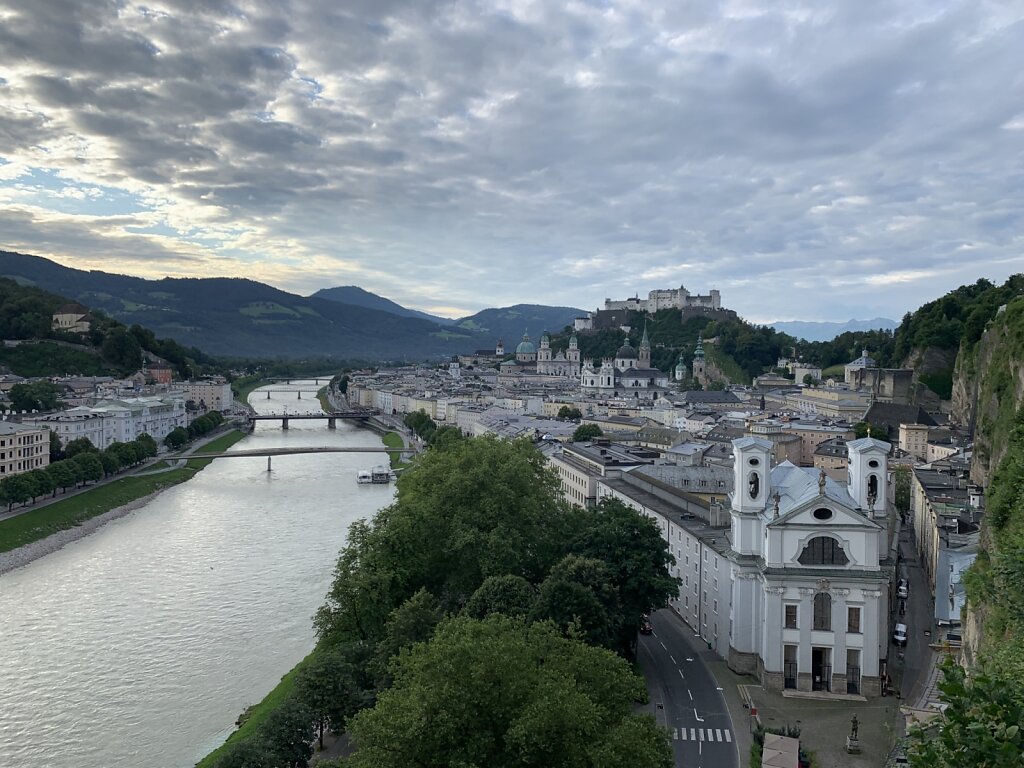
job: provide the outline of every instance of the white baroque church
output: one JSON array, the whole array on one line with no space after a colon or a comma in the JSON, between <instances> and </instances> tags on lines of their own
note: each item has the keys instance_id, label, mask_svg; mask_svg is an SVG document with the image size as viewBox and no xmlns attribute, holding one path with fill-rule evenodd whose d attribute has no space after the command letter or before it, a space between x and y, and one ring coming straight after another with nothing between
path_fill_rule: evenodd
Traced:
<instances>
[{"instance_id":1,"label":"white baroque church","mask_svg":"<svg viewBox=\"0 0 1024 768\"><path fill-rule=\"evenodd\" d=\"M627 337L613 359L605 358L598 367L591 358L584 360L580 378L581 391L587 395L612 398L623 398L641 401L651 401L663 397L669 385L669 376L660 370L651 367L651 348L647 332L645 327L639 350L632 348Z\"/></svg>"},{"instance_id":2,"label":"white baroque church","mask_svg":"<svg viewBox=\"0 0 1024 768\"><path fill-rule=\"evenodd\" d=\"M849 479L845 486L814 470L784 462L771 469L772 443L756 436L734 440L734 489L731 501L732 586L728 662L734 670L756 675L767 688L879 696L887 653L890 584L894 576L894 565L889 555L889 512L886 493L888 444L868 437L849 442Z\"/></svg>"}]
</instances>

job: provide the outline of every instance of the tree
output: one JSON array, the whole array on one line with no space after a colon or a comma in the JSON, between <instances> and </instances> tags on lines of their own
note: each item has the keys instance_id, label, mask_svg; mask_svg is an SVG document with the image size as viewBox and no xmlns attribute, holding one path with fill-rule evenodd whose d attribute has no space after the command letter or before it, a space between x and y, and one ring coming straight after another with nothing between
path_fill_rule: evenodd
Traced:
<instances>
[{"instance_id":1,"label":"tree","mask_svg":"<svg viewBox=\"0 0 1024 768\"><path fill-rule=\"evenodd\" d=\"M1024 681L1011 676L991 675L983 669L977 671L968 679L963 668L947 659L942 665L943 679L939 684L942 700L948 706L938 719L922 727L918 726L911 730L909 756L913 768L960 768L964 766L983 766L987 768L1011 768L1019 766L1024 749Z\"/></svg>"},{"instance_id":2,"label":"tree","mask_svg":"<svg viewBox=\"0 0 1024 768\"><path fill-rule=\"evenodd\" d=\"M72 459L79 467L81 474L82 483L93 482L100 480L104 475L103 463L98 455L94 453L80 453Z\"/></svg>"},{"instance_id":3,"label":"tree","mask_svg":"<svg viewBox=\"0 0 1024 768\"><path fill-rule=\"evenodd\" d=\"M550 619L563 630L571 630L589 643L614 648L619 632L621 617L618 592L612 580L611 570L601 560L569 555L553 567L547 578L541 583L537 600L531 614L533 621Z\"/></svg>"},{"instance_id":4,"label":"tree","mask_svg":"<svg viewBox=\"0 0 1024 768\"><path fill-rule=\"evenodd\" d=\"M809 373L808 373L803 376L802 381L803 384L808 387L813 387L815 383L814 377Z\"/></svg>"},{"instance_id":5,"label":"tree","mask_svg":"<svg viewBox=\"0 0 1024 768\"><path fill-rule=\"evenodd\" d=\"M55 486L50 475L43 469L35 469L25 473L26 480L30 483L31 491L31 499L33 503L37 497L45 495L55 491Z\"/></svg>"},{"instance_id":6,"label":"tree","mask_svg":"<svg viewBox=\"0 0 1024 768\"><path fill-rule=\"evenodd\" d=\"M142 364L142 349L137 339L124 328L119 326L110 330L102 344L101 349L102 357L123 372L128 373L139 369Z\"/></svg>"},{"instance_id":7,"label":"tree","mask_svg":"<svg viewBox=\"0 0 1024 768\"><path fill-rule=\"evenodd\" d=\"M68 487L76 485L80 479L80 472L77 464L69 460L62 460L49 465L46 470L50 477L54 487L65 491Z\"/></svg>"},{"instance_id":8,"label":"tree","mask_svg":"<svg viewBox=\"0 0 1024 768\"><path fill-rule=\"evenodd\" d=\"M675 562L666 542L653 520L640 514L616 499L603 499L597 507L584 513L588 517L578 525L576 534L569 545L569 550L579 556L602 560L611 570L613 583L617 586L620 604L618 646L620 652L629 653L635 641L636 629L642 615L665 604L669 596L678 592L679 579L670 575L669 569Z\"/></svg>"},{"instance_id":9,"label":"tree","mask_svg":"<svg viewBox=\"0 0 1024 768\"><path fill-rule=\"evenodd\" d=\"M147 433L143 433L134 441L139 444L144 450L144 458L148 458L155 457L158 452L158 446L155 439Z\"/></svg>"},{"instance_id":10,"label":"tree","mask_svg":"<svg viewBox=\"0 0 1024 768\"><path fill-rule=\"evenodd\" d=\"M26 502L31 498L34 487L32 483L23 474L9 476L0 481L3 488L3 496L7 501L9 510L16 503L21 504Z\"/></svg>"},{"instance_id":11,"label":"tree","mask_svg":"<svg viewBox=\"0 0 1024 768\"><path fill-rule=\"evenodd\" d=\"M533 607L537 595L534 586L521 576L508 574L500 576L489 576L465 603L464 614L473 618L482 619L493 613L499 613L512 617L526 617Z\"/></svg>"},{"instance_id":12,"label":"tree","mask_svg":"<svg viewBox=\"0 0 1024 768\"><path fill-rule=\"evenodd\" d=\"M165 446L173 450L177 450L189 442L189 435L186 429L182 427L176 427L168 433L164 439Z\"/></svg>"},{"instance_id":13,"label":"tree","mask_svg":"<svg viewBox=\"0 0 1024 768\"><path fill-rule=\"evenodd\" d=\"M582 418L582 413L579 408L567 406L562 406L557 413L557 417L561 419L575 420Z\"/></svg>"},{"instance_id":14,"label":"tree","mask_svg":"<svg viewBox=\"0 0 1024 768\"><path fill-rule=\"evenodd\" d=\"M62 391L60 387L47 381L39 381L28 383L20 383L13 386L8 394L12 410L19 411L53 411L61 406L60 396Z\"/></svg>"},{"instance_id":15,"label":"tree","mask_svg":"<svg viewBox=\"0 0 1024 768\"><path fill-rule=\"evenodd\" d=\"M312 743L315 715L308 705L294 691L286 699L270 713L260 727L260 734L275 768L306 768L313 753Z\"/></svg>"},{"instance_id":16,"label":"tree","mask_svg":"<svg viewBox=\"0 0 1024 768\"><path fill-rule=\"evenodd\" d=\"M911 468L905 465L900 465L894 468L894 483L895 505L897 510L901 516L905 516L910 510L911 502Z\"/></svg>"},{"instance_id":17,"label":"tree","mask_svg":"<svg viewBox=\"0 0 1024 768\"><path fill-rule=\"evenodd\" d=\"M358 650L349 645L343 645L318 649L306 664L302 666L296 676L295 685L295 696L300 699L313 715L318 732L319 746L323 750L323 735L326 726L338 733L344 729L347 719L372 702L372 692L364 690L360 682L360 671L353 661L359 661Z\"/></svg>"},{"instance_id":18,"label":"tree","mask_svg":"<svg viewBox=\"0 0 1024 768\"><path fill-rule=\"evenodd\" d=\"M109 476L116 474L121 470L122 466L116 454L106 451L98 454L101 461L104 475Z\"/></svg>"},{"instance_id":19,"label":"tree","mask_svg":"<svg viewBox=\"0 0 1024 768\"><path fill-rule=\"evenodd\" d=\"M385 626L383 637L377 645L372 666L378 678L386 678L387 667L391 658L399 653L401 649L414 643L428 640L443 617L443 613L436 599L425 589L421 589L391 613Z\"/></svg>"},{"instance_id":20,"label":"tree","mask_svg":"<svg viewBox=\"0 0 1024 768\"><path fill-rule=\"evenodd\" d=\"M600 427L595 424L583 424L576 428L571 439L572 442L585 442L601 436L603 433Z\"/></svg>"},{"instance_id":21,"label":"tree","mask_svg":"<svg viewBox=\"0 0 1024 768\"><path fill-rule=\"evenodd\" d=\"M52 464L64 458L60 439L57 433L51 430L49 433L49 455L50 463Z\"/></svg>"},{"instance_id":22,"label":"tree","mask_svg":"<svg viewBox=\"0 0 1024 768\"><path fill-rule=\"evenodd\" d=\"M456 443L464 439L464 436L459 428L451 425L446 425L437 429L430 437L429 444L432 449L439 450L445 450L451 447Z\"/></svg>"},{"instance_id":23,"label":"tree","mask_svg":"<svg viewBox=\"0 0 1024 768\"><path fill-rule=\"evenodd\" d=\"M609 768L634 768L638 765L665 768L672 765L672 754L664 732L649 715L633 715L633 702L643 696L645 686L624 661L611 653L562 636L548 623L530 625L495 613L482 621L461 617L444 622L429 642L413 646L393 661L394 686L381 693L375 706L354 716L348 728L358 749L349 761L353 768L367 768L385 765L486 766L490 768L561 768L569 766L600 765Z\"/></svg>"},{"instance_id":24,"label":"tree","mask_svg":"<svg viewBox=\"0 0 1024 768\"><path fill-rule=\"evenodd\" d=\"M82 437L69 441L65 447L65 458L70 459L81 453L87 452L98 453L99 449L94 445L88 437Z\"/></svg>"}]
</instances>

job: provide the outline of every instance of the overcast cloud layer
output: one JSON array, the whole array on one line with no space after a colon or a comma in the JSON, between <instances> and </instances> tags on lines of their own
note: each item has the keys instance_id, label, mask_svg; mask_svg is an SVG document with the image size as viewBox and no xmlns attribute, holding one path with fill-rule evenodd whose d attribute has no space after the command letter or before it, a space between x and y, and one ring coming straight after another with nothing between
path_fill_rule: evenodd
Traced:
<instances>
[{"instance_id":1,"label":"overcast cloud layer","mask_svg":"<svg viewBox=\"0 0 1024 768\"><path fill-rule=\"evenodd\" d=\"M962 283L1024 271L1024 23L1021 3L843 0L562 1L278 0L274 2L47 0L0 0L0 247L47 256L72 266L147 276L249 276L301 294L352 282L413 307L454 315L521 301L594 307L604 299L683 284L694 293L719 288L725 304L754 321L898 316Z\"/></svg>"}]
</instances>

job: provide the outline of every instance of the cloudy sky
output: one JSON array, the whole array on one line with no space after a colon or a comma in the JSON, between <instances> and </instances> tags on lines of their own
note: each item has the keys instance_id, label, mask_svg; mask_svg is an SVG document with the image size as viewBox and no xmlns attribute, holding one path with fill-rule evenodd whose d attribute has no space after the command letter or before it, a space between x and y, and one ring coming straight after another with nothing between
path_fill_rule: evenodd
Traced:
<instances>
[{"instance_id":1,"label":"cloudy sky","mask_svg":"<svg viewBox=\"0 0 1024 768\"><path fill-rule=\"evenodd\" d=\"M0 0L0 248L47 256L67 265L146 276L248 276L297 293L353 283L415 308L451 315L520 302L596 307L600 301L682 284L695 293L718 287L726 304L752 320L893 317L982 275L996 281L1024 269L1024 6L1019 2L715 0L514 0L430 2L426 0L152 0Z\"/></svg>"}]
</instances>

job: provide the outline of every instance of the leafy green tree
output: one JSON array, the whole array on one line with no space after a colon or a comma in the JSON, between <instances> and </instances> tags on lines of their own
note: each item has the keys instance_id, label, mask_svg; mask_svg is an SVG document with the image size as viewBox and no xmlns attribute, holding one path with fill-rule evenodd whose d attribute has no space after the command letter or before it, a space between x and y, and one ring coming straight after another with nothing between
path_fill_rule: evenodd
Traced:
<instances>
[{"instance_id":1,"label":"leafy green tree","mask_svg":"<svg viewBox=\"0 0 1024 768\"><path fill-rule=\"evenodd\" d=\"M19 411L50 411L55 410L61 406L60 396L62 392L60 387L47 381L38 381L27 383L20 383L13 386L8 394L12 410Z\"/></svg>"},{"instance_id":2,"label":"leafy green tree","mask_svg":"<svg viewBox=\"0 0 1024 768\"><path fill-rule=\"evenodd\" d=\"M96 453L87 452L78 454L71 459L77 464L80 470L83 483L99 481L104 475L104 471L103 464L100 458Z\"/></svg>"},{"instance_id":3,"label":"leafy green tree","mask_svg":"<svg viewBox=\"0 0 1024 768\"><path fill-rule=\"evenodd\" d=\"M139 444L144 450L144 454L143 458L151 458L156 456L158 452L158 446L155 439L147 433L143 433L134 441Z\"/></svg>"},{"instance_id":4,"label":"leafy green tree","mask_svg":"<svg viewBox=\"0 0 1024 768\"><path fill-rule=\"evenodd\" d=\"M243 740L237 740L231 743L226 753L217 760L214 768L278 768L272 756L264 741L258 738L251 738Z\"/></svg>"},{"instance_id":5,"label":"leafy green tree","mask_svg":"<svg viewBox=\"0 0 1024 768\"><path fill-rule=\"evenodd\" d=\"M808 373L803 376L802 381L803 384L808 387L813 387L815 383L814 377L809 373Z\"/></svg>"},{"instance_id":6,"label":"leafy green tree","mask_svg":"<svg viewBox=\"0 0 1024 768\"><path fill-rule=\"evenodd\" d=\"M571 438L571 442L585 442L601 436L603 433L600 427L595 424L583 424L576 428Z\"/></svg>"},{"instance_id":7,"label":"leafy green tree","mask_svg":"<svg viewBox=\"0 0 1024 768\"><path fill-rule=\"evenodd\" d=\"M443 617L443 613L436 599L425 589L421 589L391 613L384 628L383 636L377 645L372 666L379 679L385 679L388 664L391 658L399 653L401 649L414 643L428 640Z\"/></svg>"},{"instance_id":8,"label":"leafy green tree","mask_svg":"<svg viewBox=\"0 0 1024 768\"><path fill-rule=\"evenodd\" d=\"M3 489L3 496L7 501L9 511L14 504L22 504L28 501L32 496L34 489L33 485L23 474L9 476L0 481L0 485Z\"/></svg>"},{"instance_id":9,"label":"leafy green tree","mask_svg":"<svg viewBox=\"0 0 1024 768\"><path fill-rule=\"evenodd\" d=\"M1020 766L1024 747L1024 681L1008 676L993 676L982 670L977 671L968 679L963 668L949 660L943 663L943 679L939 685L942 700L947 706L941 716L922 727L917 726L910 733L909 763L916 768L961 768L966 765L988 768L1014 768Z\"/></svg>"},{"instance_id":10,"label":"leafy green tree","mask_svg":"<svg viewBox=\"0 0 1024 768\"><path fill-rule=\"evenodd\" d=\"M65 448L65 457L69 459L73 458L79 454L87 452L98 453L99 449L86 437L82 437L69 441Z\"/></svg>"},{"instance_id":11,"label":"leafy green tree","mask_svg":"<svg viewBox=\"0 0 1024 768\"><path fill-rule=\"evenodd\" d=\"M323 750L323 738L325 727L339 733L343 730L349 717L372 702L372 692L363 688L359 669L353 662L358 656L349 645L329 647L317 650L308 662L300 668L295 681L295 694L313 714L318 733L319 747Z\"/></svg>"},{"instance_id":12,"label":"leafy green tree","mask_svg":"<svg viewBox=\"0 0 1024 768\"><path fill-rule=\"evenodd\" d=\"M139 369L142 364L142 348L137 339L121 326L111 328L102 344L101 349L102 357L123 372L128 373Z\"/></svg>"},{"instance_id":13,"label":"leafy green tree","mask_svg":"<svg viewBox=\"0 0 1024 768\"><path fill-rule=\"evenodd\" d=\"M431 435L429 443L432 449L441 450L449 449L453 444L465 439L459 428L451 425L446 425L439 428Z\"/></svg>"},{"instance_id":14,"label":"leafy green tree","mask_svg":"<svg viewBox=\"0 0 1024 768\"><path fill-rule=\"evenodd\" d=\"M43 469L34 469L24 474L31 486L31 499L33 502L39 497L53 492L55 496L55 487L49 474Z\"/></svg>"},{"instance_id":15,"label":"leafy green tree","mask_svg":"<svg viewBox=\"0 0 1024 768\"><path fill-rule=\"evenodd\" d=\"M579 408L567 406L562 406L557 413L557 418L572 420L582 418L582 413Z\"/></svg>"},{"instance_id":16,"label":"leafy green tree","mask_svg":"<svg viewBox=\"0 0 1024 768\"><path fill-rule=\"evenodd\" d=\"M578 525L577 532L569 546L570 551L582 557L600 559L611 569L613 583L617 586L621 612L619 616L619 650L627 654L635 641L635 632L641 616L665 604L669 596L678 592L679 579L670 575L669 568L676 562L655 522L615 499L603 499L597 507L584 513L588 517Z\"/></svg>"},{"instance_id":17,"label":"leafy green tree","mask_svg":"<svg viewBox=\"0 0 1024 768\"><path fill-rule=\"evenodd\" d=\"M536 590L530 582L518 575L508 574L500 576L489 576L468 600L464 608L464 614L473 618L482 619L493 613L499 613L512 617L525 617L531 612L537 596Z\"/></svg>"},{"instance_id":18,"label":"leafy green tree","mask_svg":"<svg viewBox=\"0 0 1024 768\"><path fill-rule=\"evenodd\" d=\"M60 488L63 492L69 487L76 485L79 481L80 475L77 464L69 460L62 460L49 465L46 470L50 477L53 484L54 488Z\"/></svg>"},{"instance_id":19,"label":"leafy green tree","mask_svg":"<svg viewBox=\"0 0 1024 768\"><path fill-rule=\"evenodd\" d=\"M268 715L265 721L261 724L260 733L275 768L306 768L313 751L314 722L317 714L294 692Z\"/></svg>"},{"instance_id":20,"label":"leafy green tree","mask_svg":"<svg viewBox=\"0 0 1024 768\"><path fill-rule=\"evenodd\" d=\"M64 458L63 452L60 439L57 433L51 430L49 433L49 459L51 464Z\"/></svg>"},{"instance_id":21,"label":"leafy green tree","mask_svg":"<svg viewBox=\"0 0 1024 768\"><path fill-rule=\"evenodd\" d=\"M570 628L589 643L613 648L618 638L621 620L618 592L612 580L611 570L600 560L569 555L552 568L547 578L541 583L537 600L530 616L535 621L550 619L564 631Z\"/></svg>"},{"instance_id":22,"label":"leafy green tree","mask_svg":"<svg viewBox=\"0 0 1024 768\"><path fill-rule=\"evenodd\" d=\"M98 455L101 461L104 475L108 477L117 473L123 468L117 455L108 451L104 451Z\"/></svg>"},{"instance_id":23,"label":"leafy green tree","mask_svg":"<svg viewBox=\"0 0 1024 768\"><path fill-rule=\"evenodd\" d=\"M168 433L164 439L164 443L172 450L177 450L189 442L189 435L186 429L182 427L176 427Z\"/></svg>"},{"instance_id":24,"label":"leafy green tree","mask_svg":"<svg viewBox=\"0 0 1024 768\"><path fill-rule=\"evenodd\" d=\"M650 716L632 714L634 700L643 697L644 685L624 661L613 654L561 636L555 627L546 623L528 625L497 613L481 621L460 617L442 623L429 643L414 645L393 661L394 686L381 693L375 706L354 716L348 728L358 749L349 762L353 768L385 766L487 766L491 768L555 768L596 765L606 768L669 768L673 758L664 732Z\"/></svg>"}]
</instances>

